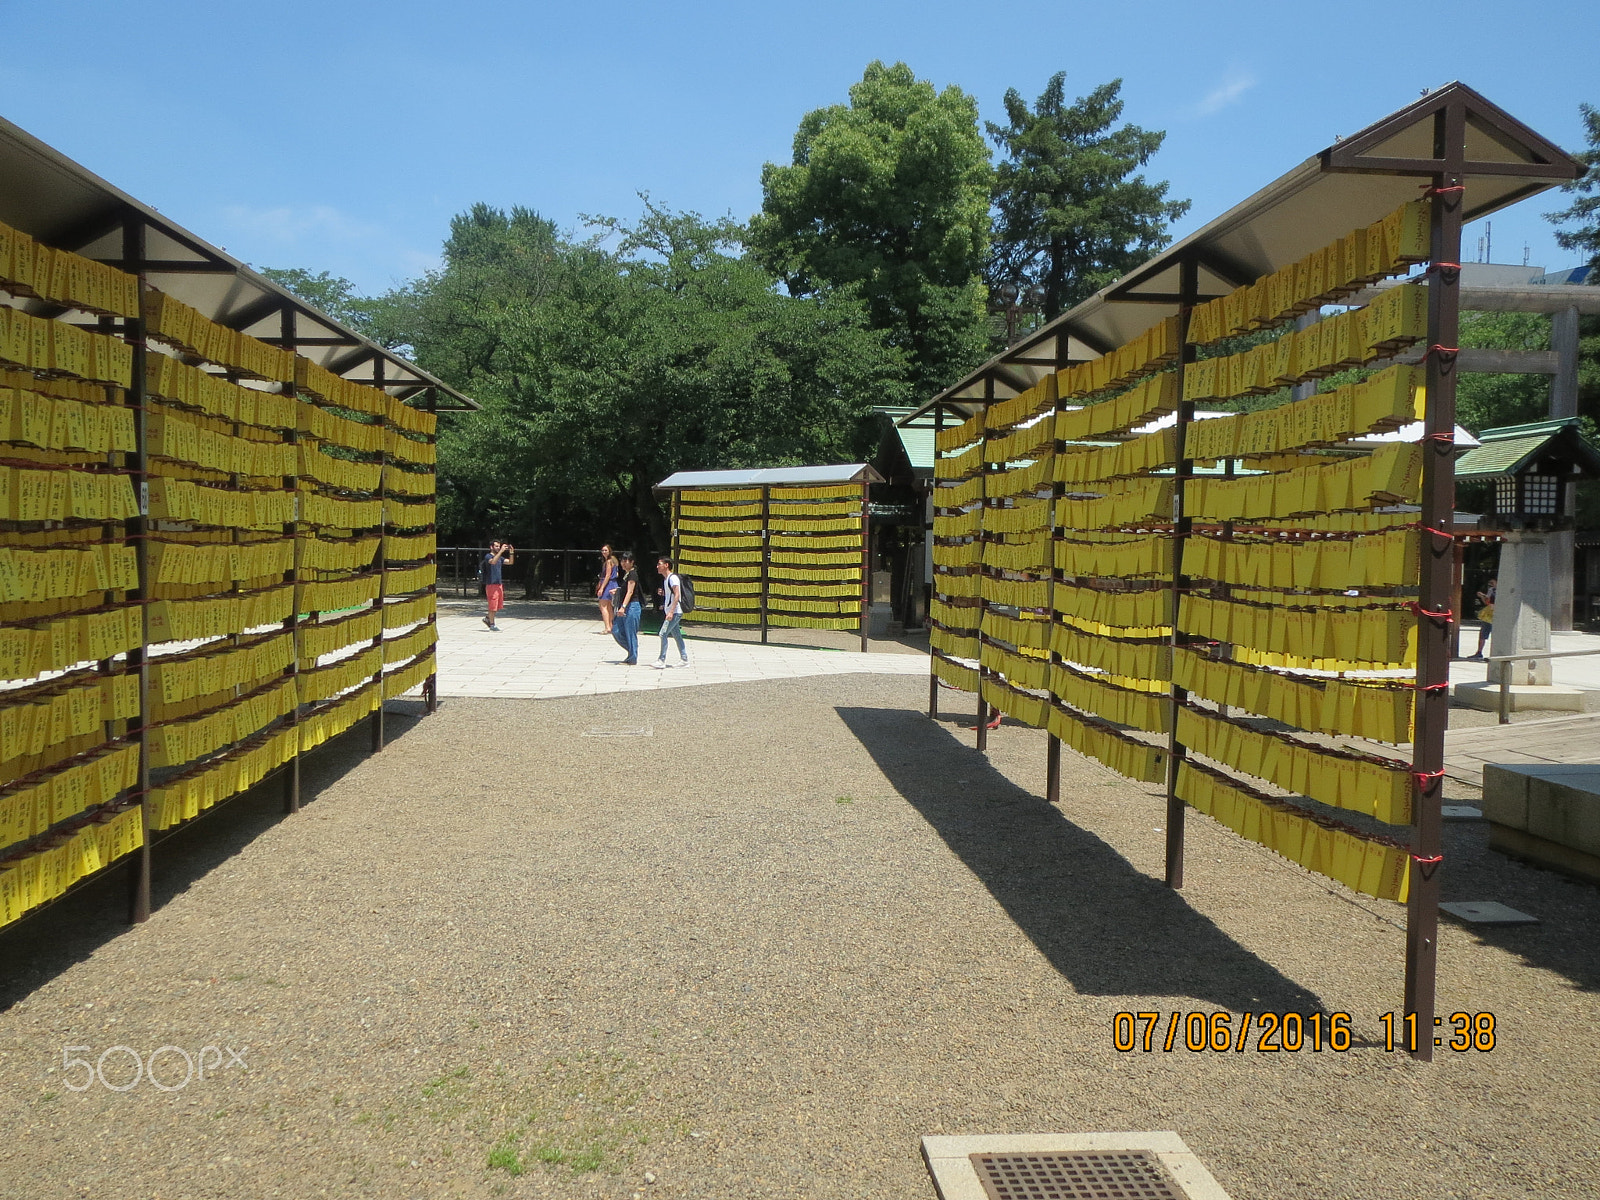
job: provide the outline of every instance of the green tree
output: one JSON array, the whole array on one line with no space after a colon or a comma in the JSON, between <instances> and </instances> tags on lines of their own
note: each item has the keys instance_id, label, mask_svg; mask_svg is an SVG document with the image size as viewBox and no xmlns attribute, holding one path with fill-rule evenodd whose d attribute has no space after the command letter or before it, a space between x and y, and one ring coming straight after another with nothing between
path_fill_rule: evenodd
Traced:
<instances>
[{"instance_id":1,"label":"green tree","mask_svg":"<svg viewBox=\"0 0 1600 1200\"><path fill-rule=\"evenodd\" d=\"M1575 224L1575 228L1557 231L1555 236L1562 248L1585 252L1591 272L1587 278L1589 283L1600 283L1600 217L1600 110L1588 104L1579 104L1588 142L1587 150L1574 156L1588 168L1586 174L1563 186L1562 190L1577 197L1567 209L1545 215L1556 224Z\"/></svg>"},{"instance_id":2,"label":"green tree","mask_svg":"<svg viewBox=\"0 0 1600 1200\"><path fill-rule=\"evenodd\" d=\"M1460 374L1457 384L1457 422L1474 432L1489 428L1540 421L1548 417L1550 377L1545 375L1468 373ZM1547 350L1550 342L1550 317L1527 312L1463 312L1460 331L1460 346L1499 350Z\"/></svg>"},{"instance_id":3,"label":"green tree","mask_svg":"<svg viewBox=\"0 0 1600 1200\"><path fill-rule=\"evenodd\" d=\"M952 85L939 92L903 63L887 66L875 60L849 92L849 103L815 110L804 117L795 136L790 165L765 164L762 175L763 207L750 223L748 243L756 260L782 279L792 296L812 296L830 288L855 287L868 307L872 326L887 333L892 345L905 353L914 394L927 397L981 361L985 344L985 299L981 276L988 240L989 152L979 129L976 100Z\"/></svg>"},{"instance_id":4,"label":"green tree","mask_svg":"<svg viewBox=\"0 0 1600 1200\"><path fill-rule=\"evenodd\" d=\"M323 271L314 273L300 268L261 268L260 273L335 320L358 332L367 333L378 302L361 296L350 281Z\"/></svg>"},{"instance_id":5,"label":"green tree","mask_svg":"<svg viewBox=\"0 0 1600 1200\"><path fill-rule=\"evenodd\" d=\"M994 180L995 217L992 250L985 272L992 293L1007 283L1043 289L1043 317L1049 320L1136 266L1169 243L1168 224L1188 212L1190 200L1167 200L1168 182L1153 183L1134 173L1160 149L1166 134L1127 124L1112 128L1122 115L1121 79L1104 84L1070 105L1065 102L1065 71L1054 74L1031 110L1015 88L1004 94L1007 125L986 124L1002 155Z\"/></svg>"},{"instance_id":6,"label":"green tree","mask_svg":"<svg viewBox=\"0 0 1600 1200\"><path fill-rule=\"evenodd\" d=\"M871 405L901 397L902 360L868 324L863 306L850 290L827 289L802 298L781 293L773 276L740 253L740 227L649 205L636 225L596 220L597 237L578 245L561 239L537 215L478 208L454 221L443 268L390 299L387 332L414 348L418 362L475 398L484 409L443 422L440 453L446 519L477 535L496 529L547 545L581 545L604 537L653 549L667 544L668 524L651 487L676 469L786 465L848 460Z\"/></svg>"}]
</instances>

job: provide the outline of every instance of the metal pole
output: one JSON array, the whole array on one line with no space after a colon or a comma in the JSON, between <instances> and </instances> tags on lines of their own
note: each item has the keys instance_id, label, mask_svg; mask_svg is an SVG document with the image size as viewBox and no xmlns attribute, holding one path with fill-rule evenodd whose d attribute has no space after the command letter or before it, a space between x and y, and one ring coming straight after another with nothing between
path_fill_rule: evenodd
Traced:
<instances>
[{"instance_id":1,"label":"metal pole","mask_svg":"<svg viewBox=\"0 0 1600 1200\"><path fill-rule=\"evenodd\" d=\"M759 581L760 585L759 635L761 644L767 644L769 627L768 614L770 576L770 486L762 485L761 490L760 549Z\"/></svg>"},{"instance_id":2,"label":"metal pole","mask_svg":"<svg viewBox=\"0 0 1600 1200\"><path fill-rule=\"evenodd\" d=\"M286 578L294 590L295 601L283 626L291 633L292 661L287 673L293 686L298 689L297 677L299 673L302 641L298 608L298 584L300 580L301 545L296 507L284 529L285 534L293 539L292 567ZM290 726L294 739L294 752L285 765L283 802L285 813L292 814L300 810L300 761L299 706L297 693L296 702L290 711ZM280 345L291 352L296 351L296 314L291 306L285 305L280 311ZM284 486L298 502L298 470L299 438L297 428L287 432L288 443L297 446L296 475L282 480ZM297 404L301 403L294 382L283 384L283 394Z\"/></svg>"},{"instance_id":3,"label":"metal pole","mask_svg":"<svg viewBox=\"0 0 1600 1200\"><path fill-rule=\"evenodd\" d=\"M379 588L374 607L381 618L373 644L379 651L373 682L378 692L371 727L371 750L376 753L384 748L385 737L383 684L384 657L383 646L383 612L386 600L386 548L384 539L388 529L386 506L386 489L382 471L389 463L389 454L379 451L380 477L376 499L380 502L378 537L377 563ZM382 392L384 383L384 361L380 355L374 358L373 366L374 372L373 386Z\"/></svg>"},{"instance_id":4,"label":"metal pole","mask_svg":"<svg viewBox=\"0 0 1600 1200\"><path fill-rule=\"evenodd\" d=\"M1180 641L1179 625L1181 598L1188 581L1182 572L1183 549L1191 523L1184 510L1185 477L1193 472L1193 460L1186 456L1186 431L1193 418L1193 402L1181 400L1185 368L1197 360L1197 349L1188 339L1190 315L1198 300L1198 264L1191 256L1180 264L1178 407L1175 429L1177 464L1173 488L1173 570L1169 609L1170 624L1169 653L1175 658ZM1186 805L1176 793L1179 766L1187 751L1177 738L1179 711L1188 693L1174 683L1170 689L1170 724L1166 781L1165 881L1172 888L1183 887Z\"/></svg>"},{"instance_id":5,"label":"metal pole","mask_svg":"<svg viewBox=\"0 0 1600 1200\"><path fill-rule=\"evenodd\" d=\"M1415 803L1407 929L1405 1012L1414 1014L1418 1040L1413 1055L1424 1061L1432 1060L1442 836L1442 778L1453 616L1435 617L1419 615L1413 763L1420 783ZM1420 524L1427 528L1447 528L1454 510L1453 438L1456 392L1455 348L1459 341L1460 259L1466 129L1464 104L1455 100L1435 116L1434 155L1444 168L1432 178L1431 251L1434 277L1428 288L1428 339ZM1440 545L1437 538L1424 537L1419 606L1423 612L1445 612L1450 604L1454 539Z\"/></svg>"},{"instance_id":6,"label":"metal pole","mask_svg":"<svg viewBox=\"0 0 1600 1200\"><path fill-rule=\"evenodd\" d=\"M868 640L871 598L871 540L870 517L870 484L864 480L861 486L862 590L860 617L860 649L864 654L868 649Z\"/></svg>"},{"instance_id":7,"label":"metal pole","mask_svg":"<svg viewBox=\"0 0 1600 1200\"><path fill-rule=\"evenodd\" d=\"M1460 642L1462 623L1466 610L1464 591L1464 543L1452 537L1451 610L1458 614L1458 619L1452 623L1450 652L1452 660L1460 656Z\"/></svg>"},{"instance_id":8,"label":"metal pole","mask_svg":"<svg viewBox=\"0 0 1600 1200\"><path fill-rule=\"evenodd\" d=\"M148 730L151 720L149 661L150 634L149 603L153 592L147 536L149 525L147 413L149 403L146 382L146 325L142 314L127 320L123 330L131 348L131 385L125 398L134 411L135 449L127 466L135 472L139 515L126 521L127 536L135 541L138 590L135 597L140 603L141 638L138 648L128 652L129 665L138 672L138 788L142 844L135 853L129 923L142 923L149 918L151 906L151 834L149 800L151 773ZM141 214L130 211L123 216L122 268L137 277L141 304L146 282L146 227Z\"/></svg>"}]
</instances>

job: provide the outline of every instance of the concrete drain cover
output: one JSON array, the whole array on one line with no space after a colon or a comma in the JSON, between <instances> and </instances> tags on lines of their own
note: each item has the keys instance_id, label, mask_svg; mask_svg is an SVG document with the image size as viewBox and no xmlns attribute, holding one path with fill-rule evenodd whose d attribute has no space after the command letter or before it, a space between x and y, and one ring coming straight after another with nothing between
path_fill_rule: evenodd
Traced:
<instances>
[{"instance_id":1,"label":"concrete drain cover","mask_svg":"<svg viewBox=\"0 0 1600 1200\"><path fill-rule=\"evenodd\" d=\"M925 1136L922 1140L923 1155L940 1200L1229 1200L1226 1193L1175 1132L1130 1132Z\"/></svg>"},{"instance_id":2,"label":"concrete drain cover","mask_svg":"<svg viewBox=\"0 0 1600 1200\"><path fill-rule=\"evenodd\" d=\"M1154 1156L1142 1151L1125 1152L1070 1152L1058 1154L970 1154L976 1173L990 1200L1188 1200Z\"/></svg>"},{"instance_id":3,"label":"concrete drain cover","mask_svg":"<svg viewBox=\"0 0 1600 1200\"><path fill-rule=\"evenodd\" d=\"M1439 904L1440 909L1466 922L1478 924L1539 924L1539 918L1521 912L1499 902L1484 901L1480 902L1447 902Z\"/></svg>"}]
</instances>

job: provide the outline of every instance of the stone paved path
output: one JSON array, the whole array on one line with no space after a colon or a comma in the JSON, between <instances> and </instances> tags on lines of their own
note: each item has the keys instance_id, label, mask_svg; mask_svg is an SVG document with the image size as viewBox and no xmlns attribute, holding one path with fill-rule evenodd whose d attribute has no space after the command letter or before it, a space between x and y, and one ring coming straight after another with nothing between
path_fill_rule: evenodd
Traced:
<instances>
[{"instance_id":1,"label":"stone paved path","mask_svg":"<svg viewBox=\"0 0 1600 1200\"><path fill-rule=\"evenodd\" d=\"M1499 726L1451 730L1446 733L1446 769L1451 778L1480 787L1485 763L1510 764L1563 764L1600 762L1600 713L1590 713Z\"/></svg>"},{"instance_id":2,"label":"stone paved path","mask_svg":"<svg viewBox=\"0 0 1600 1200\"><path fill-rule=\"evenodd\" d=\"M501 632L491 632L482 623L481 606L441 603L439 611L439 692L444 697L547 698L853 673L928 676L927 654L911 653L899 643L881 643L871 652L769 644L721 638L692 629L687 633L692 664L681 668L675 647L670 650L667 670L653 669L660 642L653 634L641 634L639 666L621 666L624 655L615 640L601 632L599 618L586 606L512 603L500 617ZM838 641L838 635L818 634L817 642ZM785 636L800 635L807 631L785 631Z\"/></svg>"}]
</instances>

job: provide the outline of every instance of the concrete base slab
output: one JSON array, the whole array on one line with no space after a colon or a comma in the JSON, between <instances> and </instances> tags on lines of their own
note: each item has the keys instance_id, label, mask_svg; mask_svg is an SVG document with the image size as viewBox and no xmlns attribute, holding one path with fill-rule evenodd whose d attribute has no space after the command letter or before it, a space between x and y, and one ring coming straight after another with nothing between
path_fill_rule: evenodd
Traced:
<instances>
[{"instance_id":1,"label":"concrete base slab","mask_svg":"<svg viewBox=\"0 0 1600 1200\"><path fill-rule=\"evenodd\" d=\"M1513 685L1510 689L1510 708L1512 712L1532 711L1600 712L1600 693L1590 689L1556 685L1547 686ZM1483 682L1455 683L1451 689L1452 700L1464 706L1486 711L1498 711L1500 700L1499 685Z\"/></svg>"},{"instance_id":2,"label":"concrete base slab","mask_svg":"<svg viewBox=\"0 0 1600 1200\"><path fill-rule=\"evenodd\" d=\"M1483 818L1483 813L1480 808L1469 805L1453 805L1448 804L1440 806L1443 820L1448 821L1468 821L1479 820Z\"/></svg>"},{"instance_id":3,"label":"concrete base slab","mask_svg":"<svg viewBox=\"0 0 1600 1200\"><path fill-rule=\"evenodd\" d=\"M970 1158L971 1154L1036 1154L1088 1152L1145 1151L1158 1159L1191 1200L1229 1200L1226 1192L1174 1131L1118 1132L952 1136L923 1136L921 1149L940 1200L989 1200Z\"/></svg>"},{"instance_id":4,"label":"concrete base slab","mask_svg":"<svg viewBox=\"0 0 1600 1200\"><path fill-rule=\"evenodd\" d=\"M1494 901L1469 902L1447 902L1439 904L1441 910L1466 922L1476 924L1515 925L1520 924L1539 924L1539 919Z\"/></svg>"}]
</instances>

